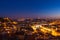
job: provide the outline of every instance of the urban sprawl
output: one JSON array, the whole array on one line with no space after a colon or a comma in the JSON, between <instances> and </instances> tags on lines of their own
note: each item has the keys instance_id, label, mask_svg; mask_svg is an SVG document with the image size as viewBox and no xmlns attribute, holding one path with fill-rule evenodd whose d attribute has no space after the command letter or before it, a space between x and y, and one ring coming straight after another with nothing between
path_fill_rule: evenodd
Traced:
<instances>
[{"instance_id":1,"label":"urban sprawl","mask_svg":"<svg viewBox=\"0 0 60 40\"><path fill-rule=\"evenodd\" d=\"M23 18L15 19L11 19L7 17L0 17L0 40L60 40L60 19L53 19L45 18L47 19L35 18Z\"/></svg>"}]
</instances>

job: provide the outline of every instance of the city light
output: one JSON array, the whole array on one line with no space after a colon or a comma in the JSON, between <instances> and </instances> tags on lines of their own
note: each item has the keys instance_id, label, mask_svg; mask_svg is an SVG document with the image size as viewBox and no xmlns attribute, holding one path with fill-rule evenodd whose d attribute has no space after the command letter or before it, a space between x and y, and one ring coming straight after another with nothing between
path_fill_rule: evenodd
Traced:
<instances>
[{"instance_id":1,"label":"city light","mask_svg":"<svg viewBox=\"0 0 60 40\"><path fill-rule=\"evenodd\" d=\"M55 22L52 18L52 21L45 19L45 21L42 20L42 19L38 19L36 20L36 19L31 20L31 19L24 19L24 21L18 21L18 19L17 20L13 20L8 18L0 18L3 19L3 21L2 20L0 20L1 23L0 23L1 25L0 25L0 33L1 35L6 35L7 33L8 37L12 37L12 35L16 35L18 38L22 39L26 37L30 38L29 37L32 37L33 40L33 37L34 37L34 39L38 40L37 39L44 39L44 40L46 39L49 40L49 38L53 38L53 40L55 40L55 38L58 39L57 37L60 37L60 22L58 22L59 19L56 20ZM38 21L38 20L42 20L42 21ZM50 22L47 22L47 21L50 21ZM22 35L19 37L19 35ZM44 21L42 22L42 21ZM21 37L22 36L22 38Z\"/></svg>"}]
</instances>

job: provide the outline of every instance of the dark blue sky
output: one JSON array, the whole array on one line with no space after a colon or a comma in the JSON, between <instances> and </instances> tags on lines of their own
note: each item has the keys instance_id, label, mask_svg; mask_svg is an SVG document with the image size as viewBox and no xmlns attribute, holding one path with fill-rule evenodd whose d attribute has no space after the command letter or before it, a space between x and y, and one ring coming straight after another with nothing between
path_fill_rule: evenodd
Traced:
<instances>
[{"instance_id":1,"label":"dark blue sky","mask_svg":"<svg viewBox=\"0 0 60 40\"><path fill-rule=\"evenodd\" d=\"M0 0L0 15L1 17L5 16L10 17L60 17L60 0Z\"/></svg>"}]
</instances>

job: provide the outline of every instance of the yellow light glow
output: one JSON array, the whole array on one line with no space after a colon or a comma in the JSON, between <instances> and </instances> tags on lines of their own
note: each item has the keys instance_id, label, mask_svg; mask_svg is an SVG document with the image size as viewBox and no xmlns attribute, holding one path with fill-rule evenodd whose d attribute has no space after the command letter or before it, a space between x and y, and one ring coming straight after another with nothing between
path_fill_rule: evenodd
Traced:
<instances>
[{"instance_id":1,"label":"yellow light glow","mask_svg":"<svg viewBox=\"0 0 60 40\"><path fill-rule=\"evenodd\" d=\"M34 25L33 27L32 25L32 29L35 31L33 33L37 32L36 28L37 29L38 28L41 32L45 34L45 33L49 33L54 36L60 36L60 33L57 32L56 29L50 28L43 27L42 25Z\"/></svg>"},{"instance_id":2,"label":"yellow light glow","mask_svg":"<svg viewBox=\"0 0 60 40\"><path fill-rule=\"evenodd\" d=\"M13 22L13 24L17 24L17 22Z\"/></svg>"},{"instance_id":3,"label":"yellow light glow","mask_svg":"<svg viewBox=\"0 0 60 40\"><path fill-rule=\"evenodd\" d=\"M4 28L6 28L5 26Z\"/></svg>"},{"instance_id":4,"label":"yellow light glow","mask_svg":"<svg viewBox=\"0 0 60 40\"><path fill-rule=\"evenodd\" d=\"M51 34L54 36L60 36L60 33L57 32L53 30Z\"/></svg>"}]
</instances>

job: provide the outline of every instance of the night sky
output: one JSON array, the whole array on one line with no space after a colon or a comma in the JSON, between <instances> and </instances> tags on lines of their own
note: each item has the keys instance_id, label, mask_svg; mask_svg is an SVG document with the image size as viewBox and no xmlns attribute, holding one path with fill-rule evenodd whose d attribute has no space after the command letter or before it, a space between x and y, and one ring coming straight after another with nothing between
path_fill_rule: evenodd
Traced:
<instances>
[{"instance_id":1,"label":"night sky","mask_svg":"<svg viewBox=\"0 0 60 40\"><path fill-rule=\"evenodd\" d=\"M58 0L0 0L0 17L4 17L2 16L9 17L13 17L17 18L24 17L58 17L59 19L60 15L60 1Z\"/></svg>"}]
</instances>

